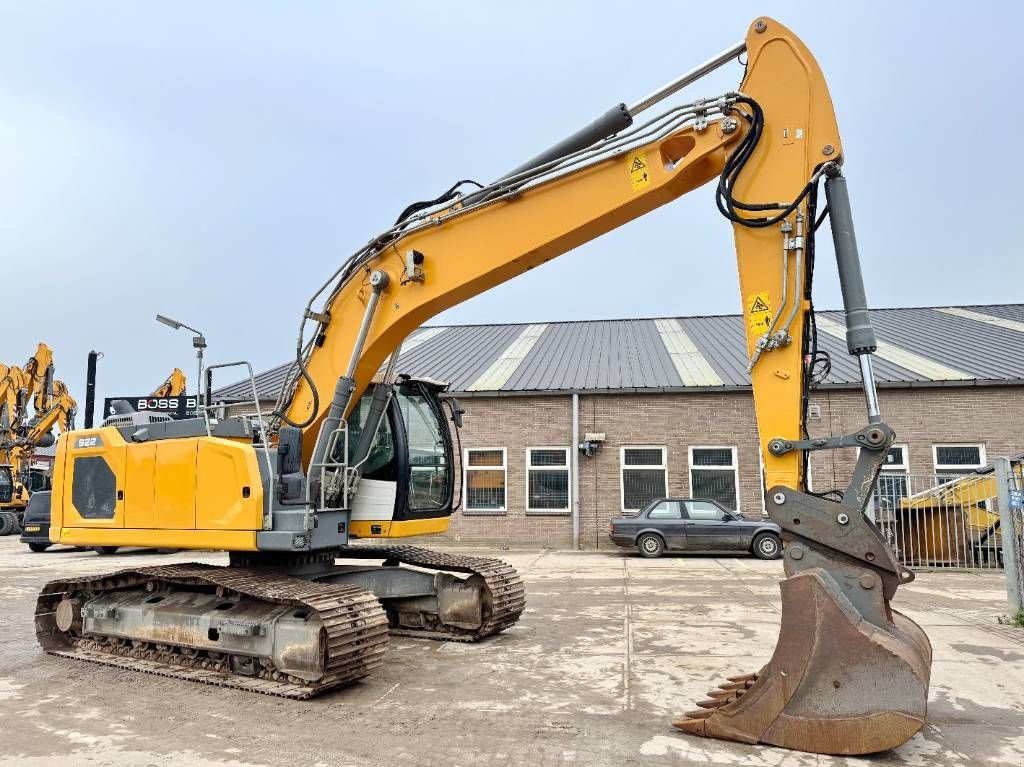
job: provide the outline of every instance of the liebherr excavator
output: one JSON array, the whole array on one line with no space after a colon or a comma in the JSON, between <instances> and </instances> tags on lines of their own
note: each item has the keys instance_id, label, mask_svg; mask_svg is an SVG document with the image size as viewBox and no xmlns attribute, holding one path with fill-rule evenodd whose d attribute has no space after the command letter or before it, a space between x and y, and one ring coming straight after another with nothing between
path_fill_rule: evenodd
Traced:
<instances>
[{"instance_id":1,"label":"liebherr excavator","mask_svg":"<svg viewBox=\"0 0 1024 767\"><path fill-rule=\"evenodd\" d=\"M766 667L731 679L674 724L688 733L822 753L855 754L882 751L907 741L924 722L932 650L922 629L889 606L897 587L913 578L893 557L864 510L894 432L881 419L872 370L875 337L868 317L845 178L842 146L827 86L812 54L789 30L769 18L758 18L743 41L632 106L617 105L592 124L493 183L468 190L462 181L437 198L407 206L394 225L348 258L311 299L301 318L295 360L266 433L277 437L257 444L247 421L229 418L171 422L146 421L77 432L60 440L50 539L66 544L159 546L230 551L230 566L173 565L53 581L38 596L37 639L52 654L289 697L305 698L363 677L382 664L388 633L472 641L495 633L516 622L524 606L524 587L512 569L496 560L446 555L404 546L348 546L352 538L392 538L445 531L452 508L452 447L438 383L397 375L396 362L404 338L434 315L716 179L716 207L733 224L757 420L763 449L768 511L786 538L782 628L778 648ZM848 351L860 361L868 423L854 434L811 440L805 429L806 398L819 360L811 298L815 234L828 212L846 312ZM839 499L804 489L809 451L860 447L854 476ZM747 65L739 90L637 118L669 95L745 52ZM635 287L654 277L637 265L631 275ZM353 558L384 560L383 566L350 563ZM818 184L824 187L828 206L818 209Z\"/></svg>"}]
</instances>

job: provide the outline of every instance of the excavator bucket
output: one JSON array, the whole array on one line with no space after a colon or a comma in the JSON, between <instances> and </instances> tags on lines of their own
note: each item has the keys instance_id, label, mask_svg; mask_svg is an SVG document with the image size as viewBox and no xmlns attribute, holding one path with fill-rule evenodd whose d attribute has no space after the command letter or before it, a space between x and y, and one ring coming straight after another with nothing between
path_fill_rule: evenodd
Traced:
<instances>
[{"instance_id":1,"label":"excavator bucket","mask_svg":"<svg viewBox=\"0 0 1024 767\"><path fill-rule=\"evenodd\" d=\"M927 636L917 624L890 608L889 601L898 583L911 581L914 575L895 563L870 520L858 513L859 522L840 512L845 535L835 548L821 544L822 536L814 536L815 510L804 506L795 519L810 537L792 535L784 526L786 579L782 583L782 624L778 643L770 662L757 672L729 677L673 725L687 733L753 744L760 743L809 752L837 755L871 754L897 747L914 735L924 724L932 653ZM825 514L825 501L803 497ZM858 563L850 553L858 552L865 560ZM778 522L786 517L772 513Z\"/></svg>"}]
</instances>

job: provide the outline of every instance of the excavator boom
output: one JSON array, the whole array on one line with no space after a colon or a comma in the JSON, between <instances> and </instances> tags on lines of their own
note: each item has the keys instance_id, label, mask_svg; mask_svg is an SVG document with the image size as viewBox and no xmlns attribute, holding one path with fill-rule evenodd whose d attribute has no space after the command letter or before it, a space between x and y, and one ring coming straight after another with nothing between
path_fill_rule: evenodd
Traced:
<instances>
[{"instance_id":1,"label":"excavator boom","mask_svg":"<svg viewBox=\"0 0 1024 767\"><path fill-rule=\"evenodd\" d=\"M59 450L50 538L76 544L229 548L233 567L215 573L196 567L131 571L107 578L56 582L45 589L36 609L40 643L53 653L135 667L154 662L165 670L215 668L248 690L252 676L276 685L263 690L302 698L354 677L332 677L331 657L313 653L288 670L259 641L280 631L310 642L325 632L332 647L342 648L346 667L368 673L351 655L353 625L331 624L320 606L340 602L362 610L366 588L383 602L391 632L475 640L511 625L524 608L521 582L505 564L395 547L346 549L349 539L398 537L445 531L451 511L451 449L435 382L397 376L395 367L405 337L433 316L717 179L715 198L719 211L733 223L750 370L768 489L768 512L784 531L783 625L780 644L770 664L755 672L735 677L675 724L688 733L835 754L872 753L901 744L924 724L931 653L927 637L889 606L898 585L914 577L897 563L864 510L893 435L880 416L870 354L876 349L868 316L845 179L842 145L827 84L810 51L788 29L768 18L757 18L743 42L631 106L622 105L494 183L462 191L462 181L437 198L408 206L389 229L355 252L309 300L299 324L295 362L287 373L271 426L277 444L255 444L247 421L145 422L78 433ZM824 185L847 317L848 348L863 373L868 425L853 434L809 440L803 419L818 353L811 296L819 186ZM838 501L809 493L805 486L808 453L820 449L861 449L853 477ZM746 71L739 90L654 112L648 111L680 88L746 52ZM126 497L74 496L74 478L80 471L112 491L126 477ZM242 637L215 610L275 615ZM625 263L616 278L634 290L661 276L648 273L641 261ZM387 559L384 568L335 568L337 554ZM379 621L362 617L372 657L382 652ZM303 625L295 625L283 605L300 605ZM229 625L230 649L221 651L218 626ZM437 570L425 574L391 566L403 563ZM179 631L182 622L204 628L195 636Z\"/></svg>"},{"instance_id":2,"label":"excavator boom","mask_svg":"<svg viewBox=\"0 0 1024 767\"><path fill-rule=\"evenodd\" d=\"M156 397L174 397L182 395L186 391L187 379L184 373L179 368L175 368L165 381L153 391L151 396Z\"/></svg>"}]
</instances>

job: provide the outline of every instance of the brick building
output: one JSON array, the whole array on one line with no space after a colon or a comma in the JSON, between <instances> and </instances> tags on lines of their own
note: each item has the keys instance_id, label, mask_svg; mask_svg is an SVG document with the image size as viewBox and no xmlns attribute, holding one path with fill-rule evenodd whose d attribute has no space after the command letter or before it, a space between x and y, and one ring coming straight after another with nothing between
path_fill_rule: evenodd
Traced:
<instances>
[{"instance_id":1,"label":"brick building","mask_svg":"<svg viewBox=\"0 0 1024 767\"><path fill-rule=\"evenodd\" d=\"M446 538L463 543L520 544L605 548L607 520L660 494L712 497L750 517L764 514L761 465L741 317L733 316L422 328L405 342L397 370L447 381L465 409L456 485L461 500ZM875 362L883 414L898 435L886 472L919 474L971 470L995 456L1022 452L1024 416L1024 304L923 309L889 309L872 312L881 343ZM832 356L831 374L810 396L808 427L812 437L850 433L867 423L855 362L846 354L841 313L818 312L819 346ZM853 470L854 450L815 453L811 465L811 483L817 492L842 485ZM256 377L261 399L274 400L288 367L284 365ZM224 404L238 403L248 385L235 384L215 393ZM589 455L576 447L590 435L604 435Z\"/></svg>"}]
</instances>

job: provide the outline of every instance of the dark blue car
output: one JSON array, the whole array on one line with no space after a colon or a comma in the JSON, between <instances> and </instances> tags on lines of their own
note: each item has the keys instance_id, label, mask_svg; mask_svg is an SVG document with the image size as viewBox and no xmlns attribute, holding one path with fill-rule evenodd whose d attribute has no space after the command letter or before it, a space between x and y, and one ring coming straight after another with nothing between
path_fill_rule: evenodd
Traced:
<instances>
[{"instance_id":1,"label":"dark blue car","mask_svg":"<svg viewBox=\"0 0 1024 767\"><path fill-rule=\"evenodd\" d=\"M701 499L673 498L654 500L637 515L613 519L609 524L609 534L612 541L619 547L636 548L642 557L655 558L666 552L716 553L721 552L748 552L761 559L769 560L778 558L782 551L780 528L768 520L748 520L738 513L727 510L713 500Z\"/></svg>"}]
</instances>

